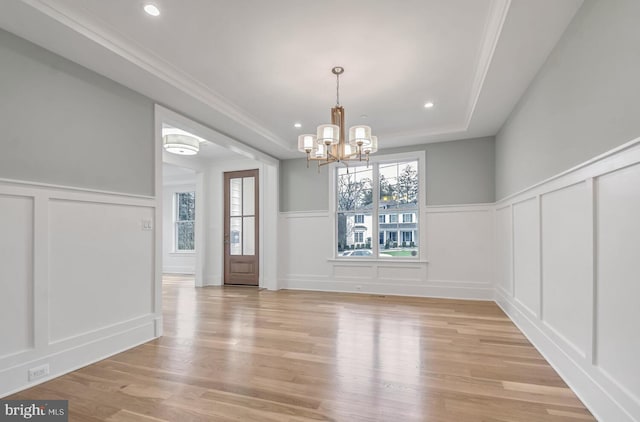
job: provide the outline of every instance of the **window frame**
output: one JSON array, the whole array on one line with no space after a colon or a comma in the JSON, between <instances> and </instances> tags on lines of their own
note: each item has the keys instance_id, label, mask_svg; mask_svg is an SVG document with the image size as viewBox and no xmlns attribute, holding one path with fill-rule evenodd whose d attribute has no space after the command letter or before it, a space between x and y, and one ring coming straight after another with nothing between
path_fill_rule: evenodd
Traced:
<instances>
[{"instance_id":1,"label":"window frame","mask_svg":"<svg viewBox=\"0 0 640 422\"><path fill-rule=\"evenodd\" d=\"M173 243L172 241L173 251L171 252L178 254L190 254L195 253L196 248L195 243L195 228L196 220L179 220L179 195L188 193L192 193L194 198L194 203L196 200L196 192L191 190L187 191L175 191L173 197ZM192 223L194 228L194 249L178 249L178 241L179 237L178 232L178 228L180 223ZM194 206L194 218L195 216L195 204Z\"/></svg>"},{"instance_id":2,"label":"window frame","mask_svg":"<svg viewBox=\"0 0 640 422\"><path fill-rule=\"evenodd\" d=\"M369 257L361 256L362 257L339 256L337 248L338 234L337 217L338 213L337 204L337 169L343 164L332 165L329 169L329 216L331 225L333 229L330 256L329 260L345 260L395 262L426 262L426 232L425 228L426 212L426 152L421 150L403 153L374 155L370 157L369 166L373 165L373 178L374 182L372 187L374 200L371 217L372 221L378 223L373 225L372 239L379 239L381 231L379 229L379 172L377 164L411 161L417 161L418 173L418 206L415 211L418 231L416 238L419 246L417 256L405 257L396 256L379 258L380 246L377 240L371 243L373 255ZM357 163L350 163L350 167L361 165ZM361 163L366 166L366 162Z\"/></svg>"}]
</instances>

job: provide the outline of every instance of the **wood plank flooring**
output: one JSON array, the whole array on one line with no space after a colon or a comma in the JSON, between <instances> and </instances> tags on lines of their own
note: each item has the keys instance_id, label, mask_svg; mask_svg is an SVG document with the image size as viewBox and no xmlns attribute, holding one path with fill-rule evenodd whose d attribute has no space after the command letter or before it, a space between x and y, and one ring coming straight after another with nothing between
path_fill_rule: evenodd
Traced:
<instances>
[{"instance_id":1,"label":"wood plank flooring","mask_svg":"<svg viewBox=\"0 0 640 422\"><path fill-rule=\"evenodd\" d=\"M493 302L468 301L293 291L274 292L240 287L194 288L192 279L176 276L164 276L164 337L14 395L8 399L68 399L71 421L149 422L228 421L336 421L533 422L595 420L550 366Z\"/></svg>"}]
</instances>

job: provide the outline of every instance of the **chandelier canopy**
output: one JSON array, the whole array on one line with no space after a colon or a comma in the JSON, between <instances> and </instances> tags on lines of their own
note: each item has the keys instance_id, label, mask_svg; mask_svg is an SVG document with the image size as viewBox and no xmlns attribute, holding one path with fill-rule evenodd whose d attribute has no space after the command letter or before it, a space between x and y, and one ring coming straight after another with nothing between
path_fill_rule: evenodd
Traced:
<instances>
[{"instance_id":1,"label":"chandelier canopy","mask_svg":"<svg viewBox=\"0 0 640 422\"><path fill-rule=\"evenodd\" d=\"M332 69L332 73L336 75L336 104L331 110L331 124L318 125L316 134L303 134L298 137L298 150L307 154L307 168L311 160L318 161L318 167L335 162L343 162L346 166L348 161L368 161L370 155L378 150L378 141L376 136L372 136L370 126L360 125L351 127L348 132L348 141L345 135L345 109L340 105L339 94L339 77L344 71L343 67L337 66Z\"/></svg>"}]
</instances>

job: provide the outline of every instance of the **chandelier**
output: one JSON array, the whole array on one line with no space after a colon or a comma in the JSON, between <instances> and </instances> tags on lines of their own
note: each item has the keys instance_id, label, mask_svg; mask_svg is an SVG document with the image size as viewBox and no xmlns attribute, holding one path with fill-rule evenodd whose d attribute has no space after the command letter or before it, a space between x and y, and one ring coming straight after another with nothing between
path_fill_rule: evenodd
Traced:
<instances>
[{"instance_id":1,"label":"chandelier","mask_svg":"<svg viewBox=\"0 0 640 422\"><path fill-rule=\"evenodd\" d=\"M375 153L378 149L378 141L376 136L372 136L370 126L360 125L350 127L348 141L345 135L345 127L344 123L345 115L344 108L340 106L339 93L339 77L344 71L343 67L337 66L332 69L332 73L336 75L336 104L331 110L331 124L322 124L317 127L317 134L303 134L298 137L298 150L307 154L307 168L311 160L318 161L318 167L335 162L341 162L348 166L348 161L361 161L365 160L368 164L370 154Z\"/></svg>"}]
</instances>

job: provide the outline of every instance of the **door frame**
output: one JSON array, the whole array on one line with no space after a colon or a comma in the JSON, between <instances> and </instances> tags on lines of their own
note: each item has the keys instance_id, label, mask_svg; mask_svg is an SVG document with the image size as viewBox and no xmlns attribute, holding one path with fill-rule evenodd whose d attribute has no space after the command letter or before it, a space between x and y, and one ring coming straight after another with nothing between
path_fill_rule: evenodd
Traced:
<instances>
[{"instance_id":1,"label":"door frame","mask_svg":"<svg viewBox=\"0 0 640 422\"><path fill-rule=\"evenodd\" d=\"M224 172L223 207L224 228L223 237L224 235L223 248L224 252L223 285L235 285L258 286L259 284L261 270L260 265L260 258L261 254L260 247L260 216L261 216L259 195L260 191L260 174L259 169L252 169L248 170L239 170ZM255 179L254 201L255 207L254 214L256 230L254 230L255 258L255 264L257 275L255 282L249 283L228 283L227 281L230 277L230 263L232 256L230 253L230 243L227 235L230 231L230 215L227 213L230 212L230 199L229 182L231 177L227 176L234 172L237 176L233 178L254 177ZM243 232L243 238L242 245L244 245L244 229Z\"/></svg>"}]
</instances>

